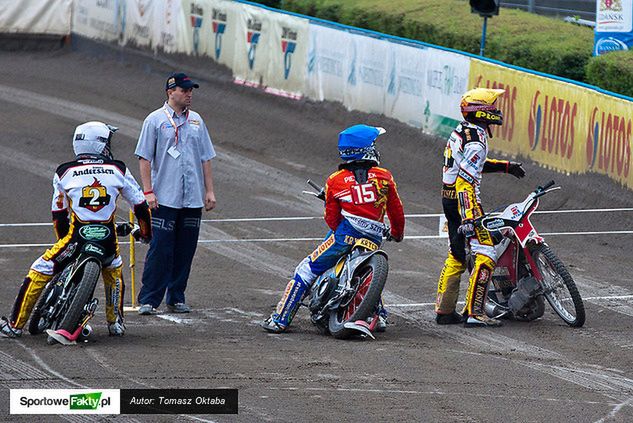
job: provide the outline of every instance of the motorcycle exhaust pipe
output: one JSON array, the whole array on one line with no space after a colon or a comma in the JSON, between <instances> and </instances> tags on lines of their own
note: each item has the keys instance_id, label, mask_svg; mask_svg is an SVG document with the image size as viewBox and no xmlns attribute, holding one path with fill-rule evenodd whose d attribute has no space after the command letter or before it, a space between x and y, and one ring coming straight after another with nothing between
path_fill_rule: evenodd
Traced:
<instances>
[{"instance_id":1,"label":"motorcycle exhaust pipe","mask_svg":"<svg viewBox=\"0 0 633 423\"><path fill-rule=\"evenodd\" d=\"M82 329L80 336L81 339L86 339L91 335L93 331L92 327L88 324L86 324Z\"/></svg>"},{"instance_id":2,"label":"motorcycle exhaust pipe","mask_svg":"<svg viewBox=\"0 0 633 423\"><path fill-rule=\"evenodd\" d=\"M494 318L504 313L504 310L501 310L501 308L495 304L489 301L487 301L484 306L484 310L486 314L490 317Z\"/></svg>"}]
</instances>

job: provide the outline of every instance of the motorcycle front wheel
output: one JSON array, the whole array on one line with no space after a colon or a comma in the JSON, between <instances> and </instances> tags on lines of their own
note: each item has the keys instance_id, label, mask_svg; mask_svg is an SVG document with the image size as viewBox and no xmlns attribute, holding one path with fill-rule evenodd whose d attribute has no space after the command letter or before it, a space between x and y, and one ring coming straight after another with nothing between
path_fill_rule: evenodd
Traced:
<instances>
[{"instance_id":1,"label":"motorcycle front wheel","mask_svg":"<svg viewBox=\"0 0 633 423\"><path fill-rule=\"evenodd\" d=\"M532 249L532 256L543 279L544 296L557 314L569 325L573 327L581 327L585 322L585 313L584 304L575 283L570 274L564 265L550 248L546 244L541 244Z\"/></svg>"},{"instance_id":2,"label":"motorcycle front wheel","mask_svg":"<svg viewBox=\"0 0 633 423\"><path fill-rule=\"evenodd\" d=\"M43 332L47 329L51 328L53 322L50 315L48 315L49 309L57 300L59 294L59 290L54 290L57 283L58 275L56 275L52 280L47 283L31 315L28 328L29 333L33 335L39 334Z\"/></svg>"},{"instance_id":3,"label":"motorcycle front wheel","mask_svg":"<svg viewBox=\"0 0 633 423\"><path fill-rule=\"evenodd\" d=\"M355 281L355 292L352 298L343 306L331 312L329 322L329 331L336 339L346 339L359 332L344 327L345 323L361 320L365 321L374 314L379 302L387 279L388 271L388 265L387 258L381 254L375 254L364 263L356 269L353 280Z\"/></svg>"},{"instance_id":4,"label":"motorcycle front wheel","mask_svg":"<svg viewBox=\"0 0 633 423\"><path fill-rule=\"evenodd\" d=\"M67 331L72 334L77 328L83 315L86 304L91 300L100 274L100 265L95 261L90 260L85 263L81 280L79 281L73 298L68 301L72 301L65 314L59 328Z\"/></svg>"}]
</instances>

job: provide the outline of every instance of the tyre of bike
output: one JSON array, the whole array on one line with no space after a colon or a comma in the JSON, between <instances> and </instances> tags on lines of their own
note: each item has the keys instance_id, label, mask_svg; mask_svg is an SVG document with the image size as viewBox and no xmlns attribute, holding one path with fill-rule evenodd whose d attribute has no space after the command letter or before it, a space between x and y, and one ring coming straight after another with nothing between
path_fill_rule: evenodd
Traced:
<instances>
[{"instance_id":1,"label":"tyre of bike","mask_svg":"<svg viewBox=\"0 0 633 423\"><path fill-rule=\"evenodd\" d=\"M50 328L53 322L48 319L49 316L44 316L43 311L48 309L53 304L57 301L59 293L53 291L57 283L58 277L60 275L56 275L52 280L47 283L34 308L30 318L28 329L29 333L33 335L39 334Z\"/></svg>"},{"instance_id":2,"label":"tyre of bike","mask_svg":"<svg viewBox=\"0 0 633 423\"><path fill-rule=\"evenodd\" d=\"M564 265L550 248L545 244L539 244L532 248L532 256L537 267L543 278L544 296L554 310L564 322L573 327L582 327L585 321L585 311L583 302L577 287L569 272Z\"/></svg>"},{"instance_id":3,"label":"tyre of bike","mask_svg":"<svg viewBox=\"0 0 633 423\"><path fill-rule=\"evenodd\" d=\"M82 278L78 283L74 296L71 300L72 301L65 314L59 328L72 333L76 330L80 320L83 316L85 306L92 298L100 273L100 264L94 260L88 260L84 265Z\"/></svg>"},{"instance_id":4,"label":"tyre of bike","mask_svg":"<svg viewBox=\"0 0 633 423\"><path fill-rule=\"evenodd\" d=\"M360 320L364 321L374 314L378 305L387 279L388 271L388 264L386 256L382 254L375 254L357 268L354 273L354 278L358 278L358 282L353 297L342 306L330 313L329 326L330 333L337 339L346 339L358 333L356 330L345 328L344 324L348 322L354 322Z\"/></svg>"}]
</instances>

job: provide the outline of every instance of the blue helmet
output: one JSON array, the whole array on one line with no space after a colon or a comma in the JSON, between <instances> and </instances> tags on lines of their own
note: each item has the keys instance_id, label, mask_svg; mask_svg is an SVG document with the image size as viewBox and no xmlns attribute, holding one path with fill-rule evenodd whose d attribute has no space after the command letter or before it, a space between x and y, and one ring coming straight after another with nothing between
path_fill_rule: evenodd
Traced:
<instances>
[{"instance_id":1,"label":"blue helmet","mask_svg":"<svg viewBox=\"0 0 633 423\"><path fill-rule=\"evenodd\" d=\"M384 128L359 124L346 129L339 134L338 145L339 154L342 160L348 162L360 160L371 160L379 163L380 156L375 147L375 141L378 136L386 132Z\"/></svg>"}]
</instances>

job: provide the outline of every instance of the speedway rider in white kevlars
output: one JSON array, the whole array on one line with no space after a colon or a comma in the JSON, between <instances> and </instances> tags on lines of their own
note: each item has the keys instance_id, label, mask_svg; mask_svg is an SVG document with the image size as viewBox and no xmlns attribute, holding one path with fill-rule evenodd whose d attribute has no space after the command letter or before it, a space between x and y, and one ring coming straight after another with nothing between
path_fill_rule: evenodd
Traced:
<instances>
[{"instance_id":1,"label":"speedway rider in white kevlars","mask_svg":"<svg viewBox=\"0 0 633 423\"><path fill-rule=\"evenodd\" d=\"M106 317L110 335L119 336L124 335L123 314L123 302L124 286L122 276L122 260L120 256L115 227L116 202L120 194L132 206L139 222L141 240L148 241L151 237L151 221L150 212L141 189L123 162L113 159L110 144L115 128L100 122L93 121L77 126L73 138L73 148L76 160L59 165L53 178L52 213L57 242L33 263L19 290L9 319L3 316L0 326L1 335L12 338L20 336L33 308L46 284L78 255L87 238L82 228L88 225L100 224L103 228L103 239L98 242L106 249L106 257L112 257L109 262L105 261L102 273L105 287Z\"/></svg>"},{"instance_id":2,"label":"speedway rider in white kevlars","mask_svg":"<svg viewBox=\"0 0 633 423\"><path fill-rule=\"evenodd\" d=\"M496 256L491 235L486 229L475 227L474 220L484 215L480 197L480 186L483 173L494 172L510 173L519 179L525 175L521 163L488 158L488 141L492 136L491 125L503 125L503 115L496 105L497 99L506 91L499 89L476 88L463 94L460 107L464 119L451 134L444 152L442 201L444 213L448 223L450 249L439 279L435 309L437 324L454 324L464 322L464 326L499 326L502 322L488 317L484 312L487 288L496 264ZM466 269L465 241L469 243L470 249L475 258L474 266L470 278L463 315L455 311L459 289L461 275Z\"/></svg>"}]
</instances>

